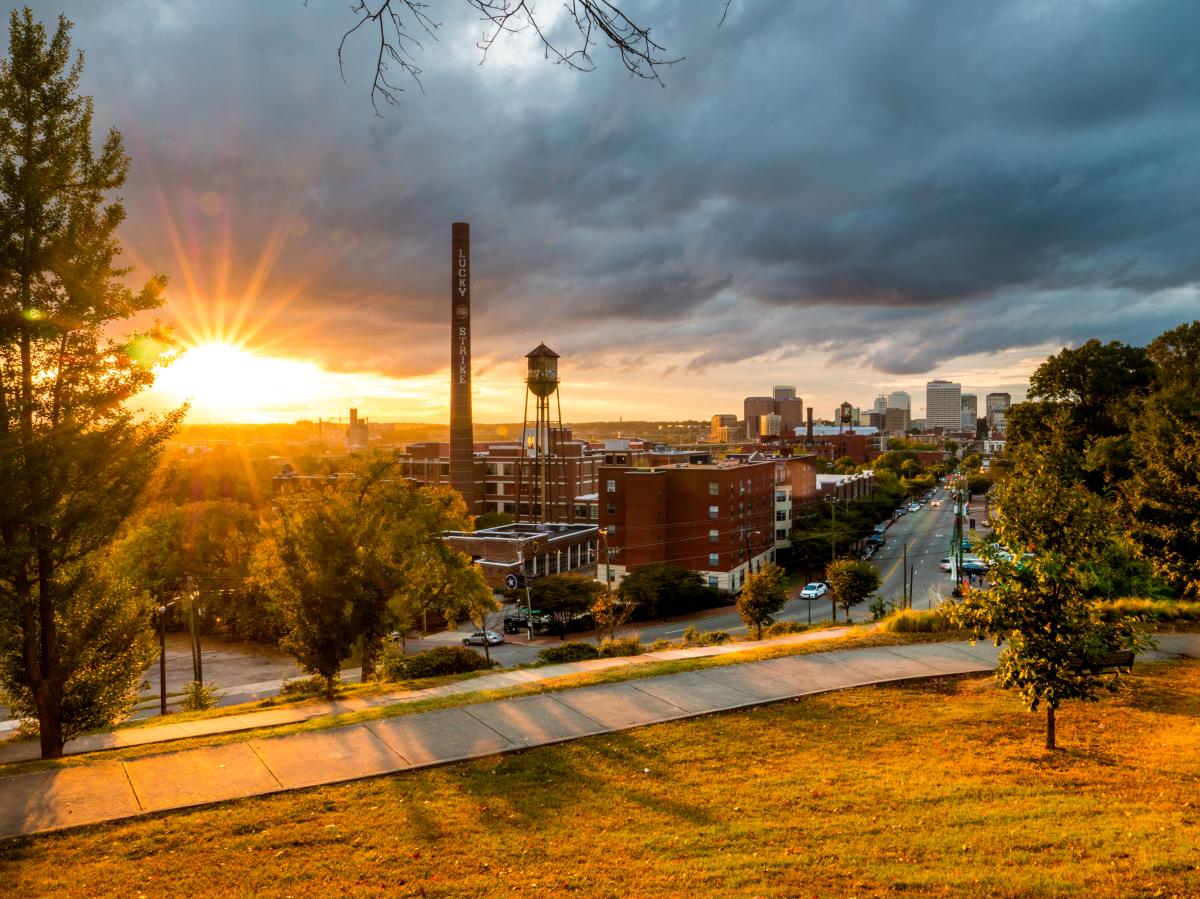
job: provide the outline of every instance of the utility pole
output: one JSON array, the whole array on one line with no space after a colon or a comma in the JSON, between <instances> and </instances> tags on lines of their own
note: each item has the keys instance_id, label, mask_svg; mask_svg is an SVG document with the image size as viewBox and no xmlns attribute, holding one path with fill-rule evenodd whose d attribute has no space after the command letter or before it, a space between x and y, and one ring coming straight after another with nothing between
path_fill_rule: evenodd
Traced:
<instances>
[{"instance_id":1,"label":"utility pole","mask_svg":"<svg viewBox=\"0 0 1200 899\"><path fill-rule=\"evenodd\" d=\"M167 713L166 663L165 656L165 622L166 606L161 604L158 608L159 618L160 656L160 713L164 717Z\"/></svg>"},{"instance_id":2,"label":"utility pole","mask_svg":"<svg viewBox=\"0 0 1200 899\"><path fill-rule=\"evenodd\" d=\"M902 577L902 608L908 608L909 603L908 586L909 577L908 579L909 570L907 558L907 542L904 543L903 550Z\"/></svg>"}]
</instances>

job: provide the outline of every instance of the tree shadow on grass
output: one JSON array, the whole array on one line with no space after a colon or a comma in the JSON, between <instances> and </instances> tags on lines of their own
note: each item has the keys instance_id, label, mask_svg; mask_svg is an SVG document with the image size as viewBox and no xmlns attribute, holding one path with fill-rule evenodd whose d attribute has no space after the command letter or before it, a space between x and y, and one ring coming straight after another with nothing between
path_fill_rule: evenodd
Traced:
<instances>
[{"instance_id":1,"label":"tree shadow on grass","mask_svg":"<svg viewBox=\"0 0 1200 899\"><path fill-rule=\"evenodd\" d=\"M481 816L481 823L493 829L536 826L565 814L573 814L593 803L596 797L617 793L622 802L631 803L655 815L668 817L699 828L719 821L706 808L663 794L661 777L671 766L660 753L650 748L633 733L616 732L550 746L537 747L477 762L464 768L459 786L493 814Z\"/></svg>"}]
</instances>

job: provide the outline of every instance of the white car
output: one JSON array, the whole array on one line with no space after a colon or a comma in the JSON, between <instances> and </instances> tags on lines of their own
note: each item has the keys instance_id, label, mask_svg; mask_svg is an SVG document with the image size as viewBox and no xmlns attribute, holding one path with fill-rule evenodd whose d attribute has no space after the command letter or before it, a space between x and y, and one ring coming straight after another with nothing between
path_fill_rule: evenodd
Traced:
<instances>
[{"instance_id":1,"label":"white car","mask_svg":"<svg viewBox=\"0 0 1200 899\"><path fill-rule=\"evenodd\" d=\"M827 593L828 587L826 583L822 582L814 582L805 585L800 594L800 598L805 599L815 599Z\"/></svg>"},{"instance_id":2,"label":"white car","mask_svg":"<svg viewBox=\"0 0 1200 899\"><path fill-rule=\"evenodd\" d=\"M918 512L921 507L919 503L915 502L909 504L908 509L909 512Z\"/></svg>"},{"instance_id":3,"label":"white car","mask_svg":"<svg viewBox=\"0 0 1200 899\"><path fill-rule=\"evenodd\" d=\"M504 637L495 631L487 630L489 631L477 631L462 640L464 645L485 645L494 646L504 643Z\"/></svg>"}]
</instances>

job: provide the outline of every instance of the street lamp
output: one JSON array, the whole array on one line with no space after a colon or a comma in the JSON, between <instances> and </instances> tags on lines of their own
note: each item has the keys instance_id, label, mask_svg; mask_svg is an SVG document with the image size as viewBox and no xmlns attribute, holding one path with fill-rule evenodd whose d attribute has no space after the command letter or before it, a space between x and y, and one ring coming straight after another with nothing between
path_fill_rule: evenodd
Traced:
<instances>
[{"instance_id":1,"label":"street lamp","mask_svg":"<svg viewBox=\"0 0 1200 899\"><path fill-rule=\"evenodd\" d=\"M165 658L165 616L167 608L176 605L175 600L159 605L157 609L159 617L160 657L160 714L165 716L167 712L166 665Z\"/></svg>"},{"instance_id":2,"label":"street lamp","mask_svg":"<svg viewBox=\"0 0 1200 899\"><path fill-rule=\"evenodd\" d=\"M753 572L753 548L750 537L761 537L761 531L757 530L743 530L743 535L744 547L747 559L747 577Z\"/></svg>"},{"instance_id":3,"label":"street lamp","mask_svg":"<svg viewBox=\"0 0 1200 899\"><path fill-rule=\"evenodd\" d=\"M830 533L831 547L831 563L836 560L836 509L837 505L849 502L848 498L837 496L826 496L823 501L830 504L831 512L831 529Z\"/></svg>"}]
</instances>

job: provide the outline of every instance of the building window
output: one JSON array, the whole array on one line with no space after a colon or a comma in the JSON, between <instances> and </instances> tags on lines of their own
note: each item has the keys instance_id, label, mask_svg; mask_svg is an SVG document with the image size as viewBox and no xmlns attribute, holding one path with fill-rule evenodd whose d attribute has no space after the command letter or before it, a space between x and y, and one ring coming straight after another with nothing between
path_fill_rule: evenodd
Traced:
<instances>
[{"instance_id":1,"label":"building window","mask_svg":"<svg viewBox=\"0 0 1200 899\"><path fill-rule=\"evenodd\" d=\"M616 533L616 529L615 525L606 525L606 532L610 537Z\"/></svg>"},{"instance_id":2,"label":"building window","mask_svg":"<svg viewBox=\"0 0 1200 899\"><path fill-rule=\"evenodd\" d=\"M719 507L714 505L709 507L709 519L717 519L719 516Z\"/></svg>"},{"instance_id":3,"label":"building window","mask_svg":"<svg viewBox=\"0 0 1200 899\"><path fill-rule=\"evenodd\" d=\"M719 567L719 553L710 553L708 559L709 557L709 564L710 568L715 568Z\"/></svg>"},{"instance_id":4,"label":"building window","mask_svg":"<svg viewBox=\"0 0 1200 899\"><path fill-rule=\"evenodd\" d=\"M485 472L487 476L497 476L497 467L495 463L487 463L485 466Z\"/></svg>"},{"instance_id":5,"label":"building window","mask_svg":"<svg viewBox=\"0 0 1200 899\"><path fill-rule=\"evenodd\" d=\"M776 513L776 520L782 522L787 520L787 514L786 510L778 510Z\"/></svg>"},{"instance_id":6,"label":"building window","mask_svg":"<svg viewBox=\"0 0 1200 899\"><path fill-rule=\"evenodd\" d=\"M709 493L711 496L715 496L719 495L719 482L709 482Z\"/></svg>"},{"instance_id":7,"label":"building window","mask_svg":"<svg viewBox=\"0 0 1200 899\"><path fill-rule=\"evenodd\" d=\"M719 580L717 576L711 576L711 574L708 578L708 585L710 588L717 589L719 588Z\"/></svg>"},{"instance_id":8,"label":"building window","mask_svg":"<svg viewBox=\"0 0 1200 899\"><path fill-rule=\"evenodd\" d=\"M776 540L782 541L787 539L787 529L776 529Z\"/></svg>"},{"instance_id":9,"label":"building window","mask_svg":"<svg viewBox=\"0 0 1200 899\"><path fill-rule=\"evenodd\" d=\"M709 543L715 544L719 542L719 530L709 530Z\"/></svg>"},{"instance_id":10,"label":"building window","mask_svg":"<svg viewBox=\"0 0 1200 899\"><path fill-rule=\"evenodd\" d=\"M616 480L607 480L606 487L606 492L611 493L616 493Z\"/></svg>"},{"instance_id":11,"label":"building window","mask_svg":"<svg viewBox=\"0 0 1200 899\"><path fill-rule=\"evenodd\" d=\"M616 515L616 507L614 503L607 503L607 514L612 515Z\"/></svg>"},{"instance_id":12,"label":"building window","mask_svg":"<svg viewBox=\"0 0 1200 899\"><path fill-rule=\"evenodd\" d=\"M776 492L776 503L783 503L787 501L788 496L786 492Z\"/></svg>"}]
</instances>

